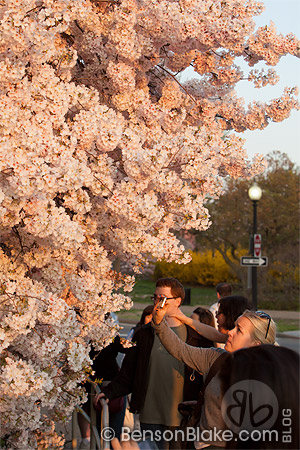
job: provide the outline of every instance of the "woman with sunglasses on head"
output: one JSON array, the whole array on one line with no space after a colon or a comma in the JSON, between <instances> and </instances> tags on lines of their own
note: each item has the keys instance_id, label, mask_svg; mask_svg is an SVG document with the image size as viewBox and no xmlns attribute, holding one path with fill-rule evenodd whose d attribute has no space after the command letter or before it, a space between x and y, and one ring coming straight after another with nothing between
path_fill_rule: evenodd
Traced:
<instances>
[{"instance_id":1,"label":"woman with sunglasses on head","mask_svg":"<svg viewBox=\"0 0 300 450\"><path fill-rule=\"evenodd\" d=\"M257 346L263 344L275 344L276 332L276 328L275 324L269 315L260 311L256 312L246 310L236 321L234 329L228 331L228 338L225 346L225 350L218 348L198 348L192 347L186 344L177 337L168 326L164 318L168 311L168 302L162 308L159 304L154 307L152 325L162 344L171 355L205 376L209 373L210 369L222 354L228 352L232 352L244 348ZM210 446L223 447L227 446L225 440L220 440L219 437L213 439L214 431L226 430L225 424L221 414L221 391L220 380L217 372L208 384L205 393L199 426L201 432L205 431L210 432L211 440L205 443L199 442L194 443L196 448L202 448ZM223 363L226 364L226 358Z\"/></svg>"}]
</instances>

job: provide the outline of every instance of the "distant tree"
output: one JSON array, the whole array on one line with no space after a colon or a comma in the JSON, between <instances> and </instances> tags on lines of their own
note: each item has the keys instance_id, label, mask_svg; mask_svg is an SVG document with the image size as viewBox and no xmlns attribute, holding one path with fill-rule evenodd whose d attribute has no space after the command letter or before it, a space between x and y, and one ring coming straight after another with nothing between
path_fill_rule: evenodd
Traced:
<instances>
[{"instance_id":1,"label":"distant tree","mask_svg":"<svg viewBox=\"0 0 300 450\"><path fill-rule=\"evenodd\" d=\"M298 288L299 276L297 270L299 259L299 168L291 162L286 154L276 151L267 155L268 166L264 173L256 177L257 182L263 191L263 195L258 205L258 233L262 235L262 253L270 258L268 268L259 269L258 274L260 300L264 299L271 307L274 302L278 306L291 306L297 304L296 296ZM241 282L245 290L247 285L247 269L240 266L240 259L241 251L249 249L249 237L252 231L253 216L252 205L247 192L253 181L237 179L239 180L228 180L224 194L219 200L213 201L208 205L211 216L212 225L207 231L197 234L196 241L198 250L204 249L218 250L235 275ZM284 298L289 304L281 305L277 297L282 297L282 293L289 294Z\"/></svg>"}]
</instances>

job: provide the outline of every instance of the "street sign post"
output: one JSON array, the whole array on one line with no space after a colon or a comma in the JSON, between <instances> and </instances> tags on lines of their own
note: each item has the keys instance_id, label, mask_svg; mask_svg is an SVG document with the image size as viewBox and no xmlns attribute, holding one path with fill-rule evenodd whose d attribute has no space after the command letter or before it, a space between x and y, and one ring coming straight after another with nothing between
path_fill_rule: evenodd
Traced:
<instances>
[{"instance_id":1,"label":"street sign post","mask_svg":"<svg viewBox=\"0 0 300 450\"><path fill-rule=\"evenodd\" d=\"M268 258L264 256L260 257L246 256L244 256L240 258L240 264L241 266L256 267L266 267L268 264Z\"/></svg>"}]
</instances>

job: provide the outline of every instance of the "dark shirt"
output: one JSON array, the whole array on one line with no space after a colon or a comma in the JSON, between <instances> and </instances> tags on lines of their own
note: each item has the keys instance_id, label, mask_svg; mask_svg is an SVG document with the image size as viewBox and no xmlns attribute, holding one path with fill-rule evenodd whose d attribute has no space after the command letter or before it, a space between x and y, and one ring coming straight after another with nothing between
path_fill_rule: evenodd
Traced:
<instances>
[{"instance_id":1,"label":"dark shirt","mask_svg":"<svg viewBox=\"0 0 300 450\"><path fill-rule=\"evenodd\" d=\"M111 383L107 386L101 389L109 399L120 397L132 393L130 408L131 413L138 413L144 403L147 390L147 377L149 361L154 339L154 331L150 323L139 329L135 334L133 340L137 345L128 349L120 371ZM198 399L198 395L203 383L203 379L201 375L189 367L185 365L184 370L184 378L183 401ZM187 336L186 343L196 347L211 347L212 343L198 334L198 333L187 325Z\"/></svg>"},{"instance_id":2,"label":"dark shirt","mask_svg":"<svg viewBox=\"0 0 300 450\"><path fill-rule=\"evenodd\" d=\"M90 357L93 361L92 367L95 372L93 379L102 379L105 381L110 381L118 375L120 369L116 359L119 353L126 353L126 348L125 350L120 341L120 337L121 336L117 335L112 343L100 351L97 351L92 348L90 353Z\"/></svg>"}]
</instances>

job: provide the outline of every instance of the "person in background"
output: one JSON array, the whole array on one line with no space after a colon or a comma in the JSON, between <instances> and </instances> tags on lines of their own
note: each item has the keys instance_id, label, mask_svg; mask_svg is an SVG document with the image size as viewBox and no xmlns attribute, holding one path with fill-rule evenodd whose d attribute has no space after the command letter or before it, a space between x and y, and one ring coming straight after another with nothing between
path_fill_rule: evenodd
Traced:
<instances>
[{"instance_id":1,"label":"person in background","mask_svg":"<svg viewBox=\"0 0 300 450\"><path fill-rule=\"evenodd\" d=\"M227 443L226 448L231 449L300 449L299 432L299 375L300 371L299 354L290 349L271 345L261 345L254 347L240 350L230 354L226 362L220 370L221 389L223 397L222 406L223 416L228 419L226 424L230 430L234 432L234 438ZM234 386L239 382L240 394L244 395L244 401L240 403L240 413L237 417L243 419L232 422L230 412L227 414L228 408L232 410L232 405L236 404ZM249 431L248 440L241 439L241 430ZM263 427L265 439L256 439ZM255 410L260 411L259 417L255 415ZM248 400L251 396L252 405ZM256 406L254 412L252 404ZM250 433L255 429L254 435ZM269 416L271 422L267 420ZM269 435L265 431L270 431Z\"/></svg>"},{"instance_id":2,"label":"person in background","mask_svg":"<svg viewBox=\"0 0 300 450\"><path fill-rule=\"evenodd\" d=\"M154 307L152 325L162 344L171 355L197 371L207 376L212 366L223 353L225 353L223 364L226 364L226 352L234 352L246 347L255 347L266 343L271 344L275 344L276 334L276 328L275 324L269 315L261 311L254 312L247 310L236 320L234 329L230 330L228 334L228 340L226 341L225 350L217 348L197 348L188 345L178 338L168 325L164 317L168 312L168 303L161 308ZM212 378L205 391L204 400L198 425L201 432L211 433L211 436L216 436L215 431L223 430L227 429L221 413L221 385L218 371ZM194 442L195 448L199 449L210 446L225 447L227 441L216 439L209 442ZM267 362L265 368L268 368Z\"/></svg>"},{"instance_id":3,"label":"person in background","mask_svg":"<svg viewBox=\"0 0 300 450\"><path fill-rule=\"evenodd\" d=\"M215 328L215 321L213 315L208 309L200 307L197 307L193 312L190 317L193 320L214 328ZM214 347L215 345L213 340L209 339L203 334L199 333L202 335L203 342L201 346L204 347ZM190 324L186 323L188 325L195 329L197 331L195 327Z\"/></svg>"},{"instance_id":4,"label":"person in background","mask_svg":"<svg viewBox=\"0 0 300 450\"><path fill-rule=\"evenodd\" d=\"M132 327L127 336L127 340L134 340L134 336L137 331L145 325L146 325L152 321L152 314L154 306L153 304L145 307L141 315L140 320L135 327ZM130 409L131 393L126 398L126 408L124 422L124 426L131 429L132 433L135 430L140 430L139 414L131 414ZM122 365L125 354L121 361Z\"/></svg>"},{"instance_id":5,"label":"person in background","mask_svg":"<svg viewBox=\"0 0 300 450\"><path fill-rule=\"evenodd\" d=\"M216 287L217 302L211 305L210 310L212 312L215 319L216 320L217 319L216 314L218 310L219 299L232 295L233 290L232 286L229 283L223 282L220 283L218 283Z\"/></svg>"},{"instance_id":6,"label":"person in background","mask_svg":"<svg viewBox=\"0 0 300 450\"><path fill-rule=\"evenodd\" d=\"M251 308L251 304L246 297L237 295L230 295L232 296L221 297L218 303L218 310L216 314L217 327L218 331L228 336L228 331L234 328L235 320L241 315L244 310ZM218 342L217 346L224 349L224 344Z\"/></svg>"},{"instance_id":7,"label":"person in background","mask_svg":"<svg viewBox=\"0 0 300 450\"><path fill-rule=\"evenodd\" d=\"M91 377L93 381L95 380L102 380L101 388L117 376L120 369L117 360L118 353L126 353L127 350L123 346L119 335L117 335L111 344L100 351L91 350L90 357L93 361L92 369L96 373ZM109 426L114 430L116 437L120 438L126 407L125 399L121 397L110 406L109 422ZM82 414L78 413L77 418L79 427L81 434L81 441L79 449L90 449L90 425ZM88 394L88 400L82 407L85 412L89 415L90 413L91 391L91 384L86 381L85 388ZM100 413L97 413L97 428L100 429Z\"/></svg>"},{"instance_id":8,"label":"person in background","mask_svg":"<svg viewBox=\"0 0 300 450\"><path fill-rule=\"evenodd\" d=\"M152 318L152 313L154 306L155 305L149 305L145 307L141 315L140 321L137 323L135 327L131 328L126 339L131 340L136 332L143 326L151 322Z\"/></svg>"},{"instance_id":9,"label":"person in background","mask_svg":"<svg viewBox=\"0 0 300 450\"><path fill-rule=\"evenodd\" d=\"M199 320L200 322L210 326L215 327L215 320L213 315L211 311L205 308L199 307L197 307L193 312L190 317L195 320Z\"/></svg>"},{"instance_id":10,"label":"person in background","mask_svg":"<svg viewBox=\"0 0 300 450\"><path fill-rule=\"evenodd\" d=\"M218 329L221 333L228 334L228 331L234 328L236 319L247 309L251 309L251 305L249 301L246 297L238 295L232 295L220 299L219 301L218 310L216 315L217 319L217 323Z\"/></svg>"}]
</instances>

